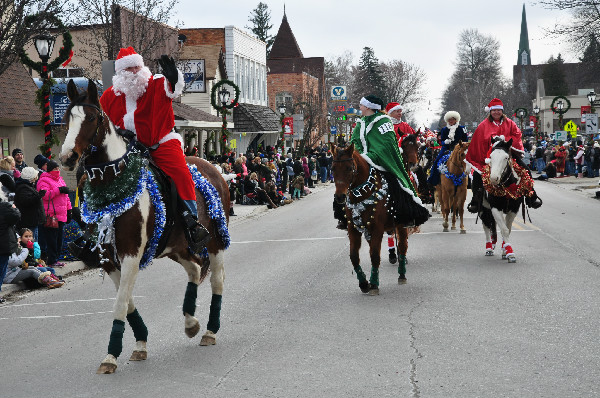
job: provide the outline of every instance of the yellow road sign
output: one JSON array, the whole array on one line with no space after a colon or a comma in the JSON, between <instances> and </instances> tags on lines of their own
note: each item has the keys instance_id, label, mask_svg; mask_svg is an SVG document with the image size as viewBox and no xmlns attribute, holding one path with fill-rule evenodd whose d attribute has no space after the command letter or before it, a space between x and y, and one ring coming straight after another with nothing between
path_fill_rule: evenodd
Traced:
<instances>
[{"instance_id":1,"label":"yellow road sign","mask_svg":"<svg viewBox=\"0 0 600 398\"><path fill-rule=\"evenodd\" d=\"M567 131L574 133L578 132L577 131L577 125L571 120L564 125L564 130Z\"/></svg>"}]
</instances>

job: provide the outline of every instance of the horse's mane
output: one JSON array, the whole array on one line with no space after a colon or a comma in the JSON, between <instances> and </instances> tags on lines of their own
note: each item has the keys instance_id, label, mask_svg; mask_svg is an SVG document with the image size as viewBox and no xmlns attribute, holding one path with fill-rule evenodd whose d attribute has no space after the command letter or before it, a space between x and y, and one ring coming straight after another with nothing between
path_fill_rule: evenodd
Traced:
<instances>
[{"instance_id":1,"label":"horse's mane","mask_svg":"<svg viewBox=\"0 0 600 398\"><path fill-rule=\"evenodd\" d=\"M417 143L417 139L415 134L408 134L403 138L402 143L403 146L405 142L408 143L412 143L416 144Z\"/></svg>"}]
</instances>

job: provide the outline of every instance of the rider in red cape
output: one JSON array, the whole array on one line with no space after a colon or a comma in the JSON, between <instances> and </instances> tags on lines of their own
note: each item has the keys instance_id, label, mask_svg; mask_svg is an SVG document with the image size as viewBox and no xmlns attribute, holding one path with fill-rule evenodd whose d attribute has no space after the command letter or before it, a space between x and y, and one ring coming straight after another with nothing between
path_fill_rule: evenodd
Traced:
<instances>
[{"instance_id":1,"label":"rider in red cape","mask_svg":"<svg viewBox=\"0 0 600 398\"><path fill-rule=\"evenodd\" d=\"M494 97L485 109L490 115L481 122L473 134L472 139L467 152L465 162L473 168L473 176L472 187L473 197L467 208L469 212L474 213L478 212L483 195L483 185L481 174L486 163L485 160L489 157L488 153L491 147L491 138L497 136L504 136L505 141L513 139L511 150L513 157L521 167L528 169L522 160L524 150L521 137L521 133L516 124L503 113L503 105L500 99ZM526 197L526 201L529 207L538 208L542 205L542 202L535 192L531 197Z\"/></svg>"},{"instance_id":2,"label":"rider in red cape","mask_svg":"<svg viewBox=\"0 0 600 398\"><path fill-rule=\"evenodd\" d=\"M159 62L165 75L153 75L144 64L142 56L136 53L132 47L120 49L115 65L116 74L113 80L113 86L106 90L100 99L102 109L116 127L133 132L139 142L151 149L151 156L155 163L174 181L179 195L189 211L183 211L184 222L190 233L188 237L190 248L195 252L201 251L209 237L208 231L197 222L197 210L195 185L186 163L183 151L183 139L174 129L174 119L172 100L181 95L184 85L183 75L176 67L173 59L163 55Z\"/></svg>"},{"instance_id":3,"label":"rider in red cape","mask_svg":"<svg viewBox=\"0 0 600 398\"><path fill-rule=\"evenodd\" d=\"M397 140L400 142L402 137L407 134L415 134L415 132L409 124L401 120L403 110L402 105L397 102L389 102L385 108L386 112L391 119L393 123L396 136Z\"/></svg>"}]
</instances>

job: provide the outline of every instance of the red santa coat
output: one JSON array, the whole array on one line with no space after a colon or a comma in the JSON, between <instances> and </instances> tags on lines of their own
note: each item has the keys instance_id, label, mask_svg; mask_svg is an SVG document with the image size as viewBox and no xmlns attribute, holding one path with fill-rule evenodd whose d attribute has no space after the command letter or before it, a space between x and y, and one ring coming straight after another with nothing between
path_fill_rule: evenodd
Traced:
<instances>
[{"instance_id":1,"label":"red santa coat","mask_svg":"<svg viewBox=\"0 0 600 398\"><path fill-rule=\"evenodd\" d=\"M397 139L400 143L400 139L403 135L410 134L415 134L415 132L409 124L405 122L401 122L397 124L394 124L394 130L396 134Z\"/></svg>"},{"instance_id":2,"label":"red santa coat","mask_svg":"<svg viewBox=\"0 0 600 398\"><path fill-rule=\"evenodd\" d=\"M513 139L512 149L522 153L524 153L523 143L521 137L521 132L513 121L509 119L503 118L502 123L498 124L487 119L481 122L473 134L472 139L467 152L465 161L475 170L481 174L485 164L485 160L488 154L489 149L491 145L491 138L497 136L504 136L506 141Z\"/></svg>"},{"instance_id":3,"label":"red santa coat","mask_svg":"<svg viewBox=\"0 0 600 398\"><path fill-rule=\"evenodd\" d=\"M182 148L181 138L173 132L173 139L168 136L174 128L174 115L171 100L180 94L178 86L175 93L171 92L169 84L161 74L149 78L148 85L146 91L136 102L128 101L124 94L117 95L112 87L105 91L100 99L102 109L116 127L136 132L137 140L148 147L160 143L159 147L151 152L152 159L167 175L173 179L179 194L183 200L195 200L195 185L187 166ZM184 80L180 75L180 81Z\"/></svg>"}]
</instances>

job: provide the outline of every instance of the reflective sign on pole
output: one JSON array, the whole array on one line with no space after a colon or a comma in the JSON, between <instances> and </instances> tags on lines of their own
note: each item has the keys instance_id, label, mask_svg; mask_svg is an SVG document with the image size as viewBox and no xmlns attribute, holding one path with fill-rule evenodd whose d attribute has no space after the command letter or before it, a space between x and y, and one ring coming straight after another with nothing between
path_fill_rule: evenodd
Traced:
<instances>
[{"instance_id":1,"label":"reflective sign on pole","mask_svg":"<svg viewBox=\"0 0 600 398\"><path fill-rule=\"evenodd\" d=\"M586 114L585 122L586 126L586 134L594 134L594 135L598 133L598 114L594 113L590 113Z\"/></svg>"}]
</instances>

